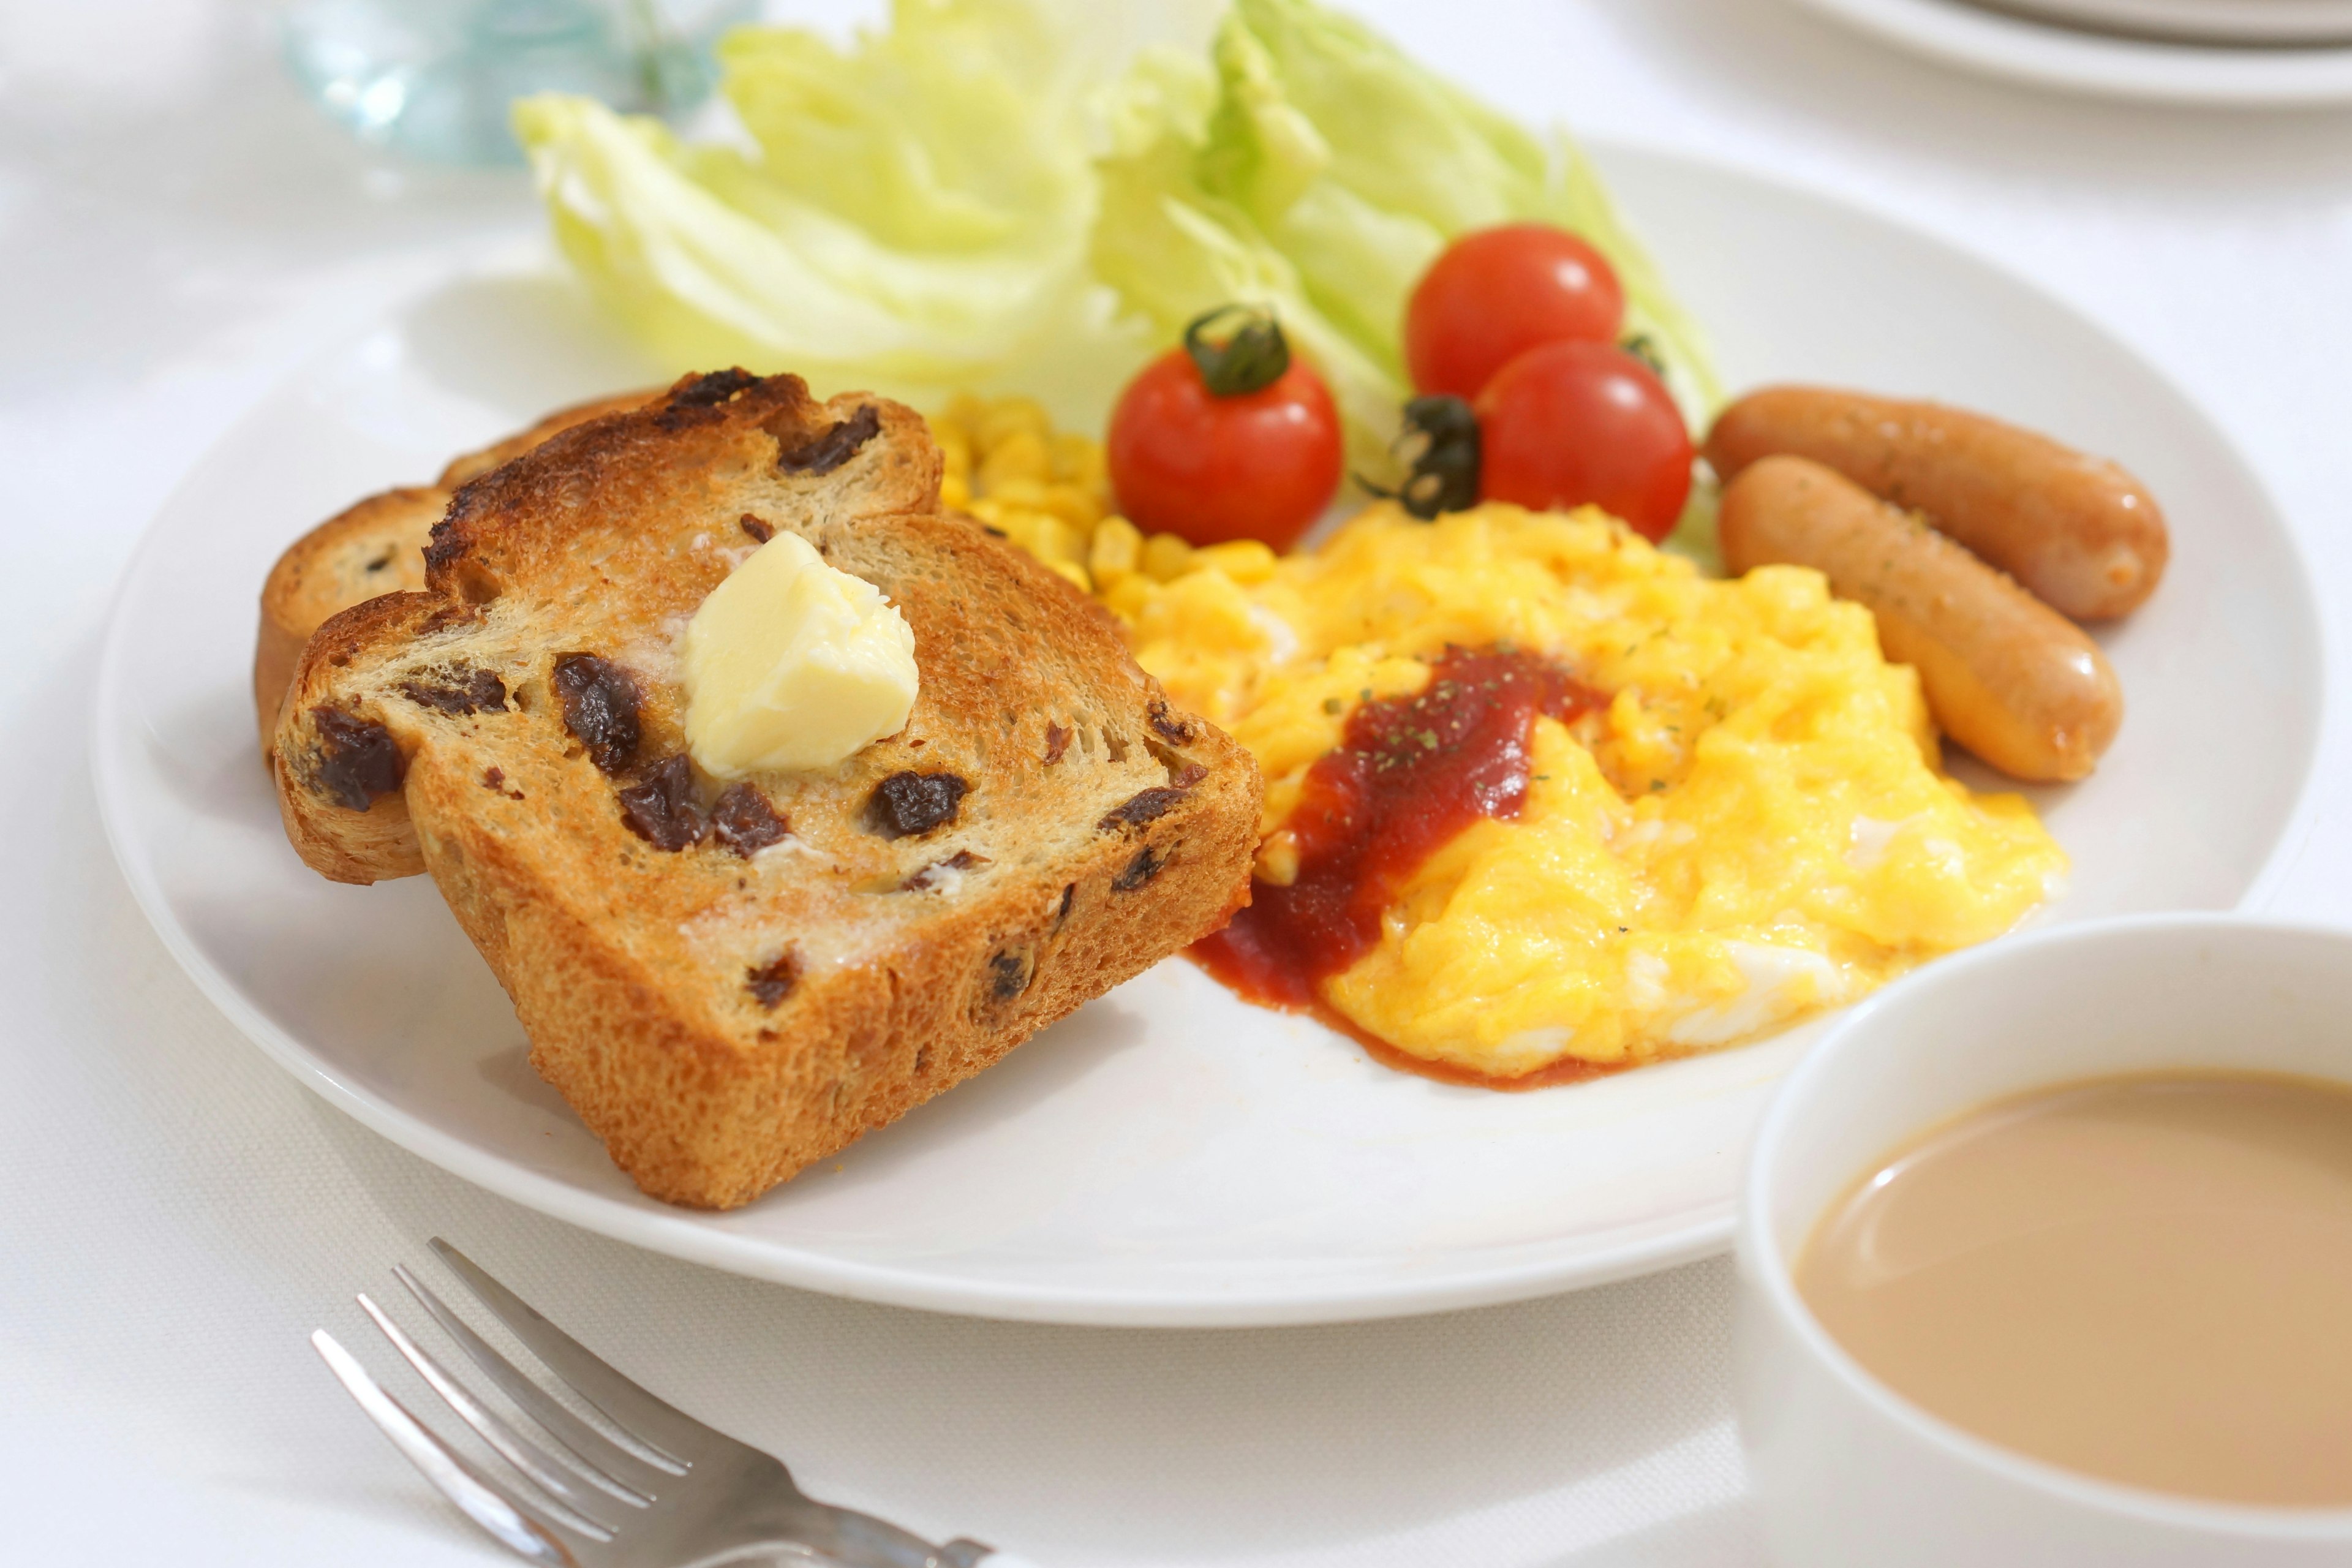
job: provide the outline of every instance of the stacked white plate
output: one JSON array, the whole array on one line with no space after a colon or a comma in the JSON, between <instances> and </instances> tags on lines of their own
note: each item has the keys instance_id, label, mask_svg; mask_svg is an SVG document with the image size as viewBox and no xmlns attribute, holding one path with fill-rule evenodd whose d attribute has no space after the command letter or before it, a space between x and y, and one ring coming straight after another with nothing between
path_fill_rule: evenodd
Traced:
<instances>
[{"instance_id":1,"label":"stacked white plate","mask_svg":"<svg viewBox=\"0 0 2352 1568\"><path fill-rule=\"evenodd\" d=\"M1992 0L1990 8L2056 24L2144 36L2154 38L2257 47L2288 47L2352 43L2352 0Z\"/></svg>"},{"instance_id":2,"label":"stacked white plate","mask_svg":"<svg viewBox=\"0 0 2352 1568\"><path fill-rule=\"evenodd\" d=\"M1909 50L1980 72L2052 88L2126 99L2246 108L2293 108L2352 103L2352 0L1801 0L1803 5Z\"/></svg>"}]
</instances>

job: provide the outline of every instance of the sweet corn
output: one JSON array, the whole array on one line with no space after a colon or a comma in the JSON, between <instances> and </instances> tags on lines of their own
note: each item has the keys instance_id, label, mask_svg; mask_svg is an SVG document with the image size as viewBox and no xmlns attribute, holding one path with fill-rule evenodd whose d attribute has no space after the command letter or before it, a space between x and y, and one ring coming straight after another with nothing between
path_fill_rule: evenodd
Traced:
<instances>
[{"instance_id":1,"label":"sweet corn","mask_svg":"<svg viewBox=\"0 0 2352 1568\"><path fill-rule=\"evenodd\" d=\"M1042 503L1051 486L1043 481L1024 478L1006 478L1000 474L992 477L982 475L980 487L988 496L1004 505L1016 506L1032 510L1050 510Z\"/></svg>"},{"instance_id":2,"label":"sweet corn","mask_svg":"<svg viewBox=\"0 0 2352 1568\"><path fill-rule=\"evenodd\" d=\"M1185 541L1172 534L1158 533L1150 536L1143 543L1141 562L1143 571L1153 579L1164 583L1183 575L1192 566L1192 547Z\"/></svg>"},{"instance_id":3,"label":"sweet corn","mask_svg":"<svg viewBox=\"0 0 2352 1568\"><path fill-rule=\"evenodd\" d=\"M1019 509L1009 508L995 498L982 496L972 499L966 510L985 526L1024 550L1029 549L1030 518L1034 515Z\"/></svg>"},{"instance_id":4,"label":"sweet corn","mask_svg":"<svg viewBox=\"0 0 2352 1568\"><path fill-rule=\"evenodd\" d=\"M1097 497L1108 509L1108 488L1105 453L1101 444L1084 435L1074 433L1055 433L1048 442L1054 479L1076 486Z\"/></svg>"},{"instance_id":5,"label":"sweet corn","mask_svg":"<svg viewBox=\"0 0 2352 1568\"><path fill-rule=\"evenodd\" d=\"M978 478L982 489L993 492L1012 481L1024 481L1042 488L1052 481L1051 458L1042 433L1024 426L1010 429L1000 440L982 442Z\"/></svg>"},{"instance_id":6,"label":"sweet corn","mask_svg":"<svg viewBox=\"0 0 2352 1568\"><path fill-rule=\"evenodd\" d=\"M1142 573L1129 573L1105 581L1100 587L1100 597L1105 605L1121 618L1131 622L1142 614L1151 596L1152 580Z\"/></svg>"},{"instance_id":7,"label":"sweet corn","mask_svg":"<svg viewBox=\"0 0 2352 1568\"><path fill-rule=\"evenodd\" d=\"M1018 432L1031 434L1042 444L1051 431L1050 421L1041 405L1026 397L1008 397L992 400L981 405L976 417L967 421L973 433L979 450L983 454L991 453Z\"/></svg>"},{"instance_id":8,"label":"sweet corn","mask_svg":"<svg viewBox=\"0 0 2352 1568\"><path fill-rule=\"evenodd\" d=\"M1098 522L1092 532L1088 553L1088 568L1099 584L1140 571L1143 540L1140 531L1122 517L1111 516Z\"/></svg>"},{"instance_id":9,"label":"sweet corn","mask_svg":"<svg viewBox=\"0 0 2352 1568\"><path fill-rule=\"evenodd\" d=\"M1276 555L1270 546L1258 540L1234 540L1194 550L1191 560L1194 568L1217 571L1235 583L1248 585L1269 581L1276 571Z\"/></svg>"},{"instance_id":10,"label":"sweet corn","mask_svg":"<svg viewBox=\"0 0 2352 1568\"><path fill-rule=\"evenodd\" d=\"M1281 828L1267 836L1258 848L1253 873L1256 879L1273 886L1286 887L1296 883L1300 866L1300 846L1297 836L1289 828Z\"/></svg>"},{"instance_id":11,"label":"sweet corn","mask_svg":"<svg viewBox=\"0 0 2352 1568\"><path fill-rule=\"evenodd\" d=\"M1077 486L1057 483L1048 487L1042 505L1088 532L1110 510L1101 498Z\"/></svg>"},{"instance_id":12,"label":"sweet corn","mask_svg":"<svg viewBox=\"0 0 2352 1568\"><path fill-rule=\"evenodd\" d=\"M1050 563L1064 563L1082 566L1087 557L1087 541L1086 534L1074 525L1049 512L1031 510L1027 513L1033 543L1031 549Z\"/></svg>"},{"instance_id":13,"label":"sweet corn","mask_svg":"<svg viewBox=\"0 0 2352 1568\"><path fill-rule=\"evenodd\" d=\"M965 426L942 416L929 421L932 437L941 450L945 474L969 479L972 468L973 458L971 440Z\"/></svg>"},{"instance_id":14,"label":"sweet corn","mask_svg":"<svg viewBox=\"0 0 2352 1568\"><path fill-rule=\"evenodd\" d=\"M1127 519L1116 515L1102 444L1083 433L1054 430L1042 405L1026 397L984 398L963 393L929 422L943 458L942 505L963 510L1080 588L1101 597L1115 612L1134 613L1147 581L1168 581L1196 569L1213 569L1239 584L1265 582L1274 570L1274 552L1249 541L1197 551L1172 533L1146 537Z\"/></svg>"},{"instance_id":15,"label":"sweet corn","mask_svg":"<svg viewBox=\"0 0 2352 1568\"><path fill-rule=\"evenodd\" d=\"M1090 530L1104 514L1104 509L1090 496L1075 487L1057 483L1042 483L1028 479L1015 479L987 484L988 493L1012 504L1051 513L1082 530Z\"/></svg>"}]
</instances>

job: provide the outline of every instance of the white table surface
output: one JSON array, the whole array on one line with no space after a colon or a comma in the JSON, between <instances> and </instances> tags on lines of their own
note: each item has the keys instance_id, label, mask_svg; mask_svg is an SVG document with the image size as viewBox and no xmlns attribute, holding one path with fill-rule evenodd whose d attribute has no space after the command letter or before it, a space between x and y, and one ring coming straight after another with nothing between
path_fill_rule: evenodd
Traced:
<instances>
[{"instance_id":1,"label":"white table surface","mask_svg":"<svg viewBox=\"0 0 2352 1568\"><path fill-rule=\"evenodd\" d=\"M466 258L536 226L520 176L425 174L381 164L320 121L277 76L257 8L213 0L0 0L0 1558L26 1563L460 1564L502 1560L418 1481L331 1385L303 1337L324 1323L387 1365L349 1298L446 1233L593 1345L680 1404L789 1458L810 1489L940 1536L970 1532L1063 1568L1140 1564L1729 1565L1757 1563L1727 1388L1729 1269L1720 1260L1586 1294L1444 1317L1328 1329L1171 1334L997 1325L827 1300L632 1251L478 1193L343 1120L265 1061L194 992L148 930L110 858L90 799L82 712L112 580L147 518L216 436L291 367ZM2041 279L2193 386L2277 491L2334 605L2352 605L2352 115L2171 112L2074 100L1951 75L1847 36L1774 0L1388 0L1361 6L1422 54L1528 116L1745 162L1862 199L1979 248ZM2334 790L2263 897L2271 910L2352 922L2352 812ZM2342 773L2349 699L2336 701L2321 776Z\"/></svg>"}]
</instances>

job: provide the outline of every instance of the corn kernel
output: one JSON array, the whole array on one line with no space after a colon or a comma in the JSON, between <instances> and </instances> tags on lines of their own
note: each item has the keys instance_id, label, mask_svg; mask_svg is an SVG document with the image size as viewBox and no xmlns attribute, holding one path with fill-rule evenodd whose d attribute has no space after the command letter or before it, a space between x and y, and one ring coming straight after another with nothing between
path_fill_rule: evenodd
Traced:
<instances>
[{"instance_id":1,"label":"corn kernel","mask_svg":"<svg viewBox=\"0 0 2352 1568\"><path fill-rule=\"evenodd\" d=\"M1092 583L1085 568L1074 561L1062 559L1047 559L1044 563L1050 569L1072 583L1083 593L1092 594Z\"/></svg>"},{"instance_id":2,"label":"corn kernel","mask_svg":"<svg viewBox=\"0 0 2352 1568\"><path fill-rule=\"evenodd\" d=\"M1009 507L995 498L982 496L972 500L967 510L986 527L1022 548L1030 550L1033 534L1032 521L1036 514L1016 508Z\"/></svg>"},{"instance_id":3,"label":"corn kernel","mask_svg":"<svg viewBox=\"0 0 2352 1568\"><path fill-rule=\"evenodd\" d=\"M1164 583L1174 580L1191 568L1193 549L1187 542L1172 534L1159 533L1150 536L1143 545L1141 562L1143 571L1155 580Z\"/></svg>"},{"instance_id":4,"label":"corn kernel","mask_svg":"<svg viewBox=\"0 0 2352 1568\"><path fill-rule=\"evenodd\" d=\"M1276 830L1262 842L1256 853L1254 875L1256 879L1272 886L1287 887L1296 883L1300 867L1300 846L1296 835L1287 828Z\"/></svg>"},{"instance_id":5,"label":"corn kernel","mask_svg":"<svg viewBox=\"0 0 2352 1568\"><path fill-rule=\"evenodd\" d=\"M1076 485L1091 492L1107 496L1108 483L1105 455L1102 444L1083 434L1066 432L1053 435L1048 442L1053 478L1058 481Z\"/></svg>"},{"instance_id":6,"label":"corn kernel","mask_svg":"<svg viewBox=\"0 0 2352 1568\"><path fill-rule=\"evenodd\" d=\"M1253 584L1268 581L1276 572L1276 557L1271 547L1258 540L1236 540L1202 548L1193 552L1192 565L1217 571L1237 584Z\"/></svg>"},{"instance_id":7,"label":"corn kernel","mask_svg":"<svg viewBox=\"0 0 2352 1568\"><path fill-rule=\"evenodd\" d=\"M949 422L962 428L970 436L976 439L978 428L991 405L988 402L970 393L958 393L951 400L945 416Z\"/></svg>"},{"instance_id":8,"label":"corn kernel","mask_svg":"<svg viewBox=\"0 0 2352 1568\"><path fill-rule=\"evenodd\" d=\"M979 468L981 489L992 493L1010 482L1028 482L1043 489L1050 480L1050 460L1044 440L1035 431L1016 428L996 443L987 446Z\"/></svg>"},{"instance_id":9,"label":"corn kernel","mask_svg":"<svg viewBox=\"0 0 2352 1568\"><path fill-rule=\"evenodd\" d=\"M1103 509L1089 496L1074 487L1062 484L1049 484L1025 479L1010 479L988 486L988 492L1015 505L1052 513L1083 531L1089 531L1103 515Z\"/></svg>"},{"instance_id":10,"label":"corn kernel","mask_svg":"<svg viewBox=\"0 0 2352 1568\"><path fill-rule=\"evenodd\" d=\"M1042 446L1052 426L1042 406L1030 397L1007 397L987 401L971 422L979 450L985 458L1017 433L1034 435ZM1038 477L1047 477L1042 468Z\"/></svg>"},{"instance_id":11,"label":"corn kernel","mask_svg":"<svg viewBox=\"0 0 2352 1568\"><path fill-rule=\"evenodd\" d=\"M1149 603L1152 587L1151 580L1139 572L1114 576L1101 584L1101 600L1116 616L1131 622L1140 616Z\"/></svg>"},{"instance_id":12,"label":"corn kernel","mask_svg":"<svg viewBox=\"0 0 2352 1568\"><path fill-rule=\"evenodd\" d=\"M929 421L943 460L942 506L969 512L997 534L1086 587L1109 595L1117 584L1148 568L1171 579L1192 566L1191 547L1172 535L1150 548L1123 518L1107 533L1101 528L1113 510L1102 446L1087 435L1055 431L1042 405L1026 397L982 398L965 392ZM1249 575L1255 562L1234 559L1225 569Z\"/></svg>"},{"instance_id":13,"label":"corn kernel","mask_svg":"<svg viewBox=\"0 0 2352 1568\"><path fill-rule=\"evenodd\" d=\"M970 436L961 426L934 420L931 426L934 440L941 451L944 472L950 477L968 479L972 470L973 462Z\"/></svg>"},{"instance_id":14,"label":"corn kernel","mask_svg":"<svg viewBox=\"0 0 2352 1568\"><path fill-rule=\"evenodd\" d=\"M1105 519L1093 529L1088 552L1088 566L1098 581L1140 570L1143 542L1141 532L1124 518L1113 517Z\"/></svg>"},{"instance_id":15,"label":"corn kernel","mask_svg":"<svg viewBox=\"0 0 2352 1568\"><path fill-rule=\"evenodd\" d=\"M1109 512L1110 509L1105 497L1098 493L1075 485L1058 483L1049 488L1048 507L1088 531Z\"/></svg>"},{"instance_id":16,"label":"corn kernel","mask_svg":"<svg viewBox=\"0 0 2352 1568\"><path fill-rule=\"evenodd\" d=\"M1083 564L1087 557L1087 539L1080 530L1049 512L1029 511L1033 552L1050 561L1066 561L1073 564Z\"/></svg>"},{"instance_id":17,"label":"corn kernel","mask_svg":"<svg viewBox=\"0 0 2352 1568\"><path fill-rule=\"evenodd\" d=\"M1042 504L1050 488L1042 480L1025 477L1000 477L993 482L984 484L985 493L1009 506L1014 506L1032 510L1048 510Z\"/></svg>"}]
</instances>

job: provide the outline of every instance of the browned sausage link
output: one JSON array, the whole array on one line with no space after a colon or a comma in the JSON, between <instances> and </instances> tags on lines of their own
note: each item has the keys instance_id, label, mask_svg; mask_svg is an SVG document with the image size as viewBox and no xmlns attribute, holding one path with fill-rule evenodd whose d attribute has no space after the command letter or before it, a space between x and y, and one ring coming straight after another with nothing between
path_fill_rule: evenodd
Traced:
<instances>
[{"instance_id":1,"label":"browned sausage link","mask_svg":"<svg viewBox=\"0 0 2352 1568\"><path fill-rule=\"evenodd\" d=\"M1803 565L1823 572L1835 593L1874 611L1885 657L1917 668L1931 712L1945 731L1988 763L2020 779L2039 782L2074 780L2088 775L2116 733L2122 717L2121 689L2098 647L2084 633L1953 542L1874 498L1832 470L1804 458L1773 456L1749 466L1721 495L1720 529L1725 563L1737 574L1768 563Z\"/></svg>"},{"instance_id":2,"label":"browned sausage link","mask_svg":"<svg viewBox=\"0 0 2352 1568\"><path fill-rule=\"evenodd\" d=\"M1768 454L1795 455L1822 463L1899 508L1922 511L1933 524L2012 576L2055 610L2081 621L2126 615L2154 592L2168 559L2168 538L2161 510L2144 486L2119 466L1991 418L1930 403L1900 401L1841 391L1791 386L1763 389L1734 403L1718 416L1704 448L1710 464L1727 483Z\"/></svg>"}]
</instances>

